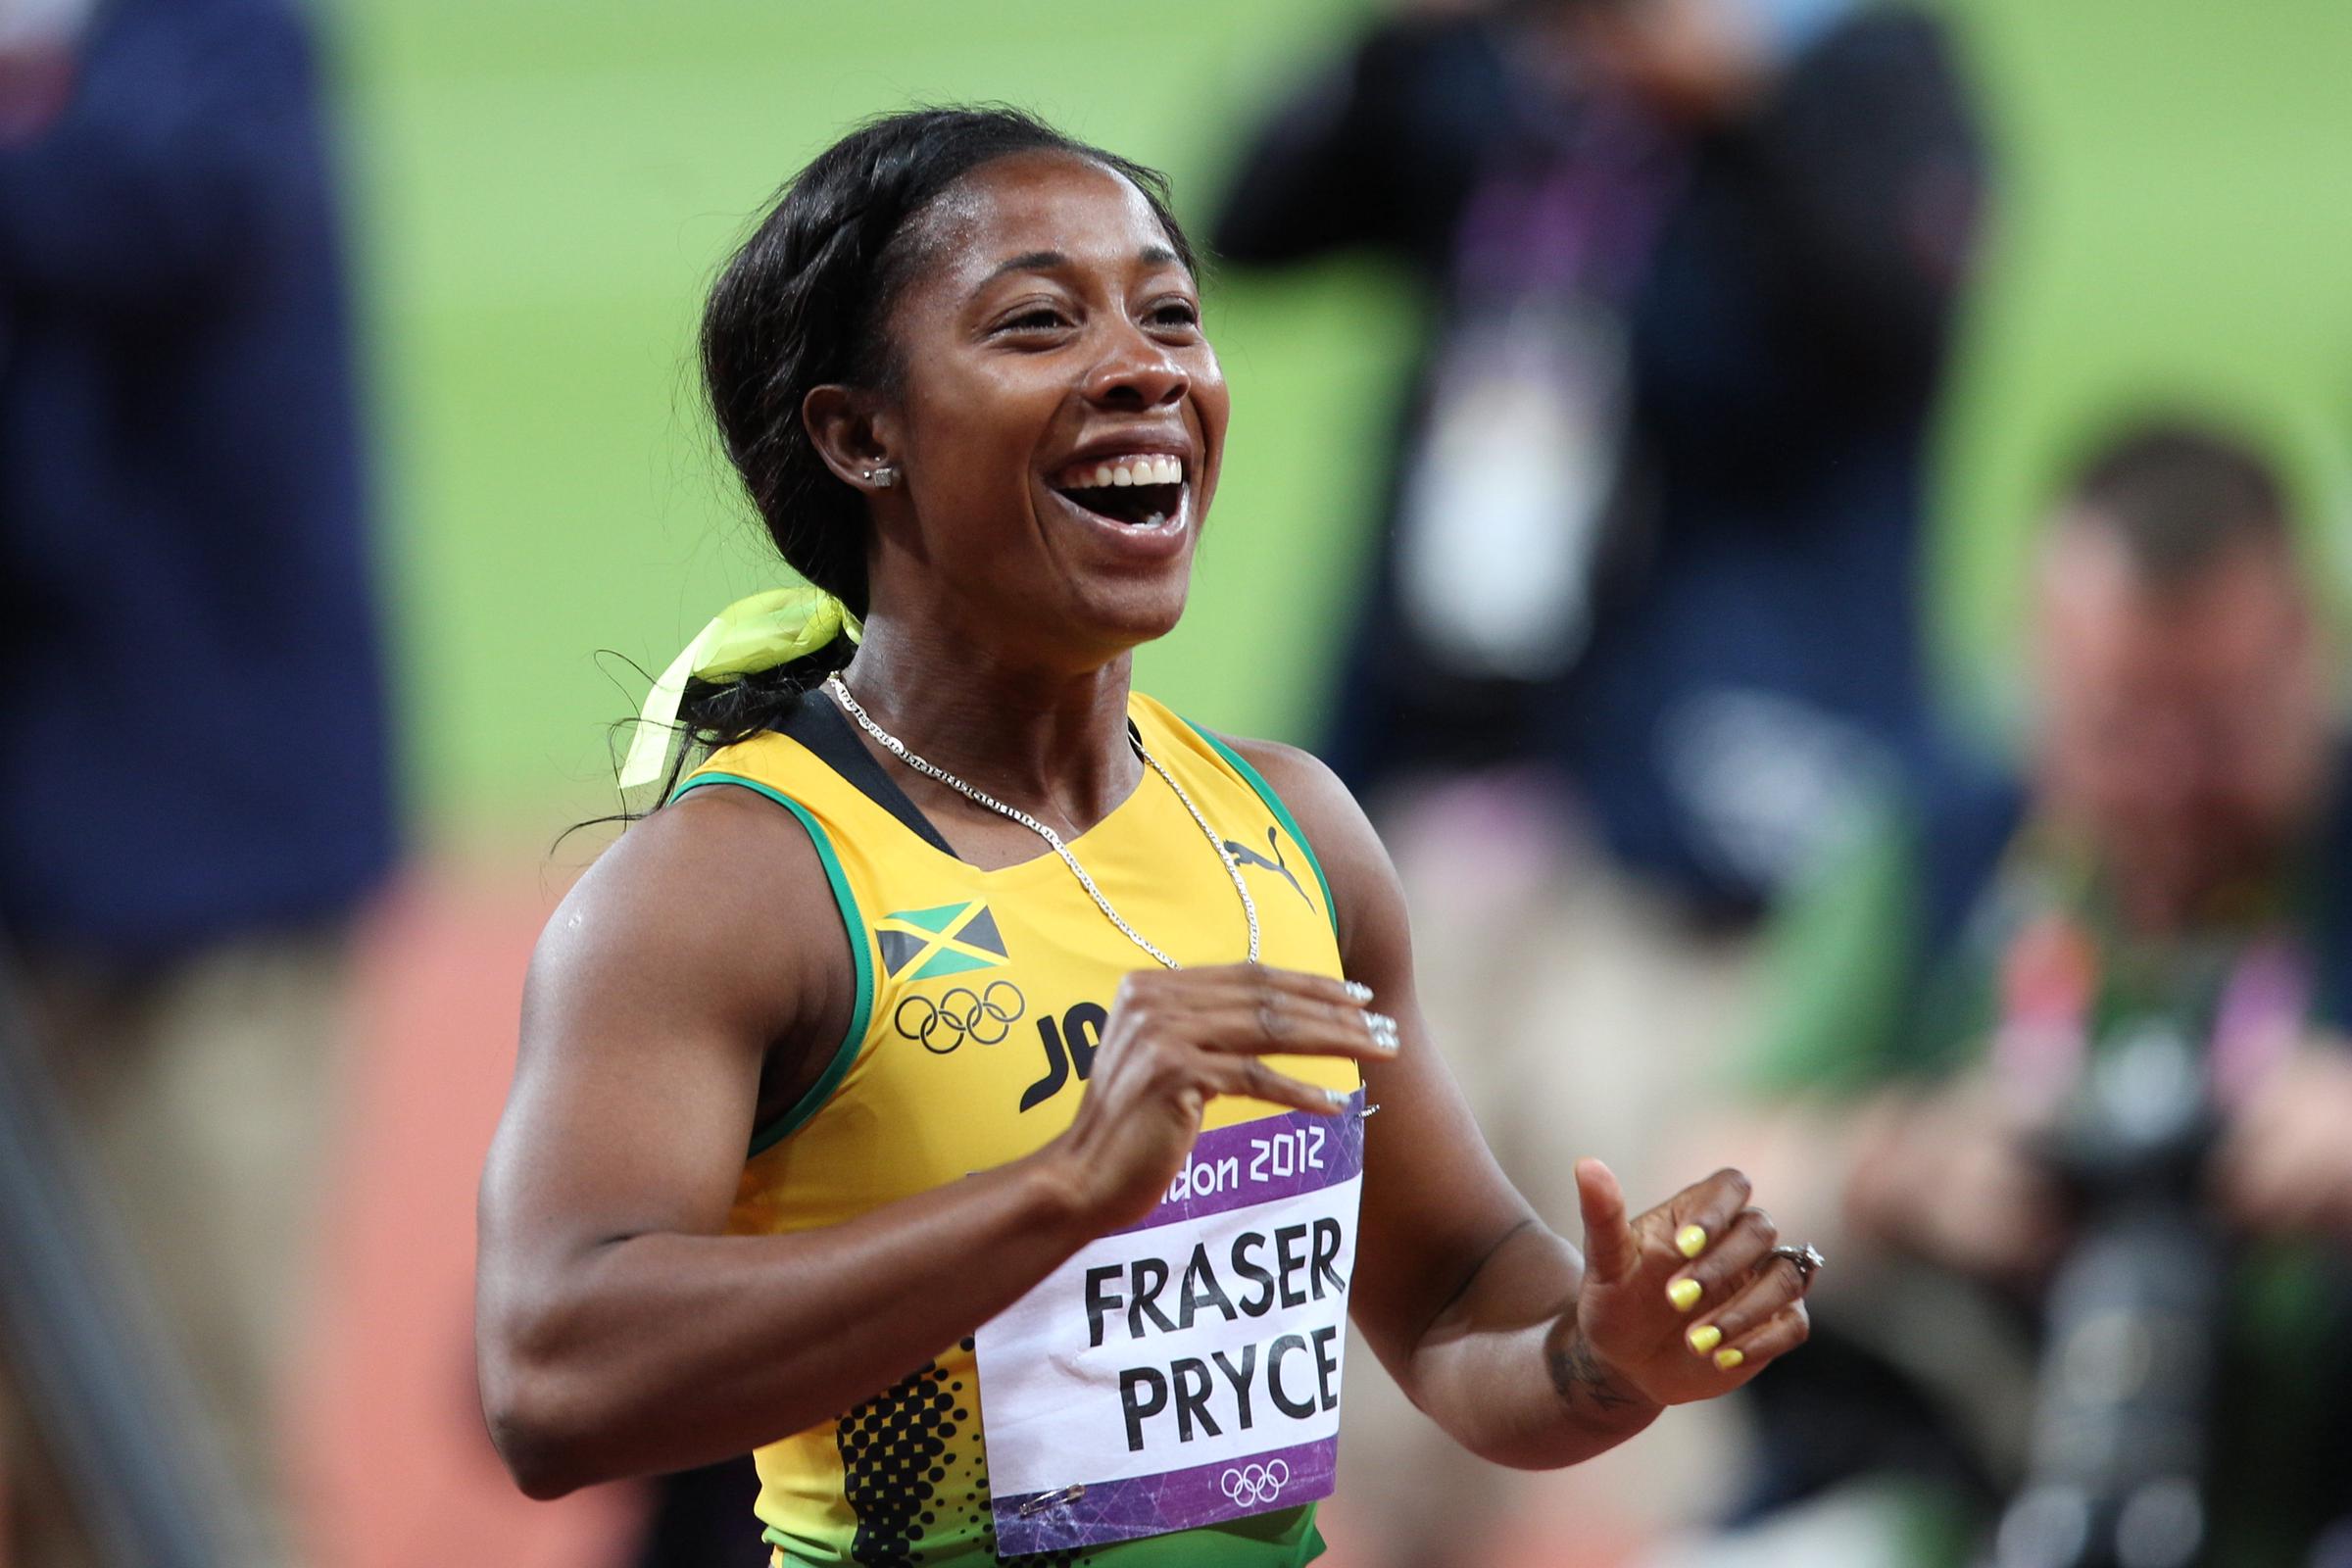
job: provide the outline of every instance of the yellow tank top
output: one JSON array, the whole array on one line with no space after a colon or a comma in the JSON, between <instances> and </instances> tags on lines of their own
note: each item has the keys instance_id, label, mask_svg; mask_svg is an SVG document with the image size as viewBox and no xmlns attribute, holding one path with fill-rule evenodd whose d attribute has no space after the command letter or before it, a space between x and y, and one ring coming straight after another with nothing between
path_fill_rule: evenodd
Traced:
<instances>
[{"instance_id":1,"label":"yellow tank top","mask_svg":"<svg viewBox=\"0 0 2352 1568\"><path fill-rule=\"evenodd\" d=\"M728 1227L733 1234L785 1234L828 1226L1033 1152L1071 1124L1120 977L1153 961L1111 923L1054 853L989 872L956 859L828 701L813 695L786 725L716 753L680 787L747 787L791 811L813 838L850 938L858 988L849 1033L809 1093L754 1139ZM998 1562L984 1446L983 1391L968 1337L854 1410L759 1449L759 1514L780 1564L965 1567ZM1238 862L1258 909L1263 963L1339 976L1341 969L1328 885L1296 823L1266 782L1230 748L1138 693L1129 704L1133 731L1182 787ZM1186 966L1239 961L1247 956L1247 920L1229 875L1178 797L1149 768L1132 796L1068 847L1110 903L1142 934ZM1194 1530L1017 1560L1158 1568L1197 1563L1290 1568L1320 1553L1311 1502ZM1276 1069L1344 1092L1361 1085L1354 1063L1333 1057L1284 1057ZM1209 1103L1206 1130L1271 1117L1285 1108L1230 1096Z\"/></svg>"}]
</instances>

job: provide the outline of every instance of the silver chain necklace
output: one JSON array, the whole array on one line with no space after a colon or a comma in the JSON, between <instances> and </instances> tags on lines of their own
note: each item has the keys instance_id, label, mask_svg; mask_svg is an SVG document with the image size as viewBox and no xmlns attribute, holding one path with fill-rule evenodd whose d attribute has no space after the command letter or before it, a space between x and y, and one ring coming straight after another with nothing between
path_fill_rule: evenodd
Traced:
<instances>
[{"instance_id":1,"label":"silver chain necklace","mask_svg":"<svg viewBox=\"0 0 2352 1568\"><path fill-rule=\"evenodd\" d=\"M913 769L950 787L978 804L1014 820L1040 836L1064 862L1109 922L1152 958L1171 970L1183 965L1138 932L1115 909L1056 832L1030 814L1003 803L908 750L903 742L880 727L858 705L837 672L828 676L826 685L849 715L881 746ZM1259 961L1260 928L1253 901L1237 862L1190 798L1165 767L1137 739L1132 742L1140 758L1166 782L1207 839L1238 893L1248 923L1248 962Z\"/></svg>"}]
</instances>

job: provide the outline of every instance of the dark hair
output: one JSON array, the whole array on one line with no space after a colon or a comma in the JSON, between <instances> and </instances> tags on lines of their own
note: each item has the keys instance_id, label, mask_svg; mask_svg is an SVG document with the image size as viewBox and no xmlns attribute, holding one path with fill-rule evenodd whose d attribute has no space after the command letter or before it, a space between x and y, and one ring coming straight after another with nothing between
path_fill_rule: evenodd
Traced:
<instances>
[{"instance_id":1,"label":"dark hair","mask_svg":"<svg viewBox=\"0 0 2352 1568\"><path fill-rule=\"evenodd\" d=\"M2170 419L2138 423L2102 441L2078 467L2064 494L2073 514L2107 530L2123 544L2135 569L2152 585L2170 587L2185 582L2245 544L2288 544L2288 503L2282 484L2269 461L2251 446L2196 422Z\"/></svg>"},{"instance_id":2,"label":"dark hair","mask_svg":"<svg viewBox=\"0 0 2352 1568\"><path fill-rule=\"evenodd\" d=\"M1076 140L1018 109L992 105L922 108L874 118L825 150L790 180L716 279L704 312L700 343L706 390L723 445L776 547L796 572L862 615L867 609L866 531L862 498L826 466L801 417L807 392L827 382L888 387L899 369L886 322L895 299L929 255L915 220L949 188L994 159L1034 151L1057 151L1095 162L1124 177L1143 194L1186 268L1198 271L1194 250L1171 210L1167 182L1159 172ZM763 730L810 686L849 660L847 638L790 664L723 685L690 684L680 710L692 743L721 746Z\"/></svg>"}]
</instances>

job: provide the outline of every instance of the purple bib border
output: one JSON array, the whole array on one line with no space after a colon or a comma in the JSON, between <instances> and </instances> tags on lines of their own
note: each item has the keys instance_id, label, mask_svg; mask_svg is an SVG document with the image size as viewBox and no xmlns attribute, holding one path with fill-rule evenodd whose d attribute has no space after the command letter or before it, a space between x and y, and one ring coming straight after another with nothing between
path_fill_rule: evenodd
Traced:
<instances>
[{"instance_id":1,"label":"purple bib border","mask_svg":"<svg viewBox=\"0 0 2352 1568\"><path fill-rule=\"evenodd\" d=\"M1055 1493L1002 1495L994 1499L998 1553L1004 1556L1076 1549L1183 1531L1322 1499L1335 1490L1337 1435L1308 1444L1163 1473L1085 1485L1080 1496L1035 1508L1026 1517L1021 1510Z\"/></svg>"},{"instance_id":2,"label":"purple bib border","mask_svg":"<svg viewBox=\"0 0 2352 1568\"><path fill-rule=\"evenodd\" d=\"M1341 1184L1362 1173L1364 1143L1364 1093L1360 1088L1351 1094L1345 1108L1331 1116L1296 1111L1202 1132L1173 1190L1184 1190L1183 1196L1165 1198L1144 1219L1105 1236L1126 1235L1274 1201ZM1317 1162L1290 1157L1302 1152Z\"/></svg>"}]
</instances>

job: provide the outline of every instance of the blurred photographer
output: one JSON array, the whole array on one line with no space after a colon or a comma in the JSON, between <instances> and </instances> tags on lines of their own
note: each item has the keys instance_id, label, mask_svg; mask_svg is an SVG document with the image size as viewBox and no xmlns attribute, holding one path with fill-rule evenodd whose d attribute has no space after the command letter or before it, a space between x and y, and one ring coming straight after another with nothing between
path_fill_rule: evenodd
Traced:
<instances>
[{"instance_id":1,"label":"blurred photographer","mask_svg":"<svg viewBox=\"0 0 2352 1568\"><path fill-rule=\"evenodd\" d=\"M1376 515L1369 519L1323 752L1373 809L1421 916L1426 1004L1455 1046L1450 1062L1512 1181L1545 1213L1573 1209L1573 1159L1598 1150L1642 1171L1749 994L1752 916L1852 818L1882 778L1928 746L1915 619L1922 459L1986 163L1959 47L1931 9L1831 0L1423 0L1381 10L1358 40L1279 103L1238 158L1212 242L1227 263L1267 269L1370 254L1408 270L1429 305ZM1544 1502L1632 1535L1708 1510L1720 1427L1689 1422L1595 1472L1535 1482L1468 1463L1373 1370L1356 1377L1343 1486L1379 1564L1484 1568Z\"/></svg>"},{"instance_id":2,"label":"blurred photographer","mask_svg":"<svg viewBox=\"0 0 2352 1568\"><path fill-rule=\"evenodd\" d=\"M1761 1396L1766 1478L1751 1540L1785 1544L1778 1560L2146 1568L2324 1563L2329 1525L2352 1510L2341 1459L2352 1445L2352 829L2328 646L2297 550L2287 494L2264 459L2221 434L2171 424L2140 429L2100 449L2055 508L2035 566L2030 676L2037 710L2025 779L1946 788L1888 823L1791 909L1781 928L1781 1008L1756 1076L1781 1106L1772 1164L1812 1169L1822 1217L1842 1216L1842 1244L1816 1309L1830 1348ZM1870 1496L1880 1529L1836 1555L1805 1545L1804 1517L1853 1519Z\"/></svg>"},{"instance_id":3,"label":"blurred photographer","mask_svg":"<svg viewBox=\"0 0 2352 1568\"><path fill-rule=\"evenodd\" d=\"M1378 255L1410 270L1430 305L1331 712L1328 756L1355 789L1379 796L1390 833L1445 840L1444 859L1529 810L1561 818L1560 783L1600 858L1684 916L1737 925L1769 905L1890 772L1926 747L1930 718L1915 650L1922 455L1978 227L1986 162L1961 50L1938 7L1830 0L1426 0L1399 7L1277 108L1243 152L1213 231L1219 257L1244 267L1288 267L1338 254ZM1525 830L1500 859L1530 859Z\"/></svg>"}]
</instances>

